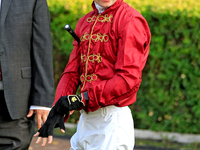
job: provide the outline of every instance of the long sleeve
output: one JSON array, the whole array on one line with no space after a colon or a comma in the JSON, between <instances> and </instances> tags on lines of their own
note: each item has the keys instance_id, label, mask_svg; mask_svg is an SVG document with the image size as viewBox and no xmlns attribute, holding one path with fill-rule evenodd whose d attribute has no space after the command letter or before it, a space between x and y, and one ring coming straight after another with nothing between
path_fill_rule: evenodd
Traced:
<instances>
[{"instance_id":1,"label":"long sleeve","mask_svg":"<svg viewBox=\"0 0 200 150\"><path fill-rule=\"evenodd\" d=\"M33 26L32 31L33 29L32 40L32 56L33 58L32 63L33 85L32 92L32 96L33 102L30 104L35 105L51 107L54 97L54 88L53 67L53 54L50 27L50 16L46 0L37 0L35 6L33 16Z\"/></svg>"}]
</instances>

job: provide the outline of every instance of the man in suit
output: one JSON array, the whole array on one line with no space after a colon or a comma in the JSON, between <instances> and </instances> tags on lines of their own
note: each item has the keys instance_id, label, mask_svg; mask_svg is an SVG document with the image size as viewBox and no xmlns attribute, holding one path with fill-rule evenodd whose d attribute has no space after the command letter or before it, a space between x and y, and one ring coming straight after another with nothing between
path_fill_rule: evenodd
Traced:
<instances>
[{"instance_id":1,"label":"man in suit","mask_svg":"<svg viewBox=\"0 0 200 150\"><path fill-rule=\"evenodd\" d=\"M50 16L46 0L0 0L0 40L0 67L1 65L0 78L0 150L10 149L27 150L29 146L34 133L34 127L35 113L37 117L37 124L38 130L41 126L41 122L45 122L54 98L53 64L52 53L52 44L50 30Z\"/></svg>"}]
</instances>

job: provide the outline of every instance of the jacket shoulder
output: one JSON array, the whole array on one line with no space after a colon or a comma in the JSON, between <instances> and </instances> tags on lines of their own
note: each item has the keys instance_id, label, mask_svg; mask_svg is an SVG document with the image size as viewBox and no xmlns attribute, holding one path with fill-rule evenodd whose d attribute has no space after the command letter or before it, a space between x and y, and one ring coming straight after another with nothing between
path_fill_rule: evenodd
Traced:
<instances>
[{"instance_id":1,"label":"jacket shoulder","mask_svg":"<svg viewBox=\"0 0 200 150\"><path fill-rule=\"evenodd\" d=\"M83 24L86 25L85 22L87 22L87 18L92 17L94 15L94 11L92 11L90 12L78 20L76 27L76 33L80 38L81 34L80 31L83 27Z\"/></svg>"},{"instance_id":2,"label":"jacket shoulder","mask_svg":"<svg viewBox=\"0 0 200 150\"><path fill-rule=\"evenodd\" d=\"M127 21L131 20L135 18L137 18L144 19L145 21L145 19L140 12L135 9L128 4L124 2L123 2L119 9L118 10L119 12L125 16L127 16L124 18L128 20Z\"/></svg>"}]
</instances>

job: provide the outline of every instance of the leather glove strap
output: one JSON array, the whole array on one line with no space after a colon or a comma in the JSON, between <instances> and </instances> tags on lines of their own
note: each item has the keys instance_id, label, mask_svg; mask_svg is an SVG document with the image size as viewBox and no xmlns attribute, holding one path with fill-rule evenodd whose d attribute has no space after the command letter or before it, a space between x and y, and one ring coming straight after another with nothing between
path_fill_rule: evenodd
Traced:
<instances>
[{"instance_id":1,"label":"leather glove strap","mask_svg":"<svg viewBox=\"0 0 200 150\"><path fill-rule=\"evenodd\" d=\"M69 111L77 109L83 106L85 106L85 103L83 101L83 95L81 94L77 95L68 95L67 100L68 98L69 106Z\"/></svg>"}]
</instances>

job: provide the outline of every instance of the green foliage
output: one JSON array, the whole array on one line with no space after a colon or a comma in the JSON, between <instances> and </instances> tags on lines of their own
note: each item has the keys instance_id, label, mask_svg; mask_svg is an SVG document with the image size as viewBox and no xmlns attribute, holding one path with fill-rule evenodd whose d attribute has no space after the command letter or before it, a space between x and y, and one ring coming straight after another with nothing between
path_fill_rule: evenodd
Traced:
<instances>
[{"instance_id":1,"label":"green foliage","mask_svg":"<svg viewBox=\"0 0 200 150\"><path fill-rule=\"evenodd\" d=\"M179 132L182 133L199 133L200 123L200 86L200 70L199 72L200 64L199 54L200 50L200 9L199 11L200 1L192 0L173 0L169 2L166 0L160 0L159 3L155 0L147 0L143 1L135 0L123 0L139 11L147 20L151 29L152 37L150 52L146 67L143 72L143 80L140 89L139 89L136 103L131 106L134 118L136 128L145 129ZM92 9L91 6L92 1L76 0L72 1L58 0L48 0L52 21L51 25L54 50L55 83L57 84L67 62L70 53L73 48L71 35L64 30L64 25L69 23L75 29L76 24L79 19ZM78 116L75 112L75 114L70 121L73 122L77 122Z\"/></svg>"},{"instance_id":2,"label":"green foliage","mask_svg":"<svg viewBox=\"0 0 200 150\"><path fill-rule=\"evenodd\" d=\"M200 28L198 24L200 24L199 15L188 16L187 10L181 11L177 10L172 14L167 10L163 13L153 11L153 10L150 6L143 14L149 23L152 35L151 49L147 65L144 70L143 77L143 81L138 92L138 99L133 108L136 127L144 129L148 129L186 133L199 133L200 123L200 101L199 103L200 95L200 86L199 88L200 80L200 71L199 73L200 61L198 55L200 51L200 36L199 38ZM193 14L196 14L195 10Z\"/></svg>"},{"instance_id":3,"label":"green foliage","mask_svg":"<svg viewBox=\"0 0 200 150\"><path fill-rule=\"evenodd\" d=\"M69 56L73 48L72 41L73 43L73 39L72 37L68 32L64 30L64 26L67 24L71 24L72 29L75 29L76 24L80 18L86 14L89 10L88 6L84 4L84 1L80 1L74 0L76 1L56 0L48 0L48 3L51 16L51 31L53 43L54 53L54 70L55 80L55 84L56 86L60 78L60 76L64 69L67 62L68 62Z\"/></svg>"}]
</instances>

